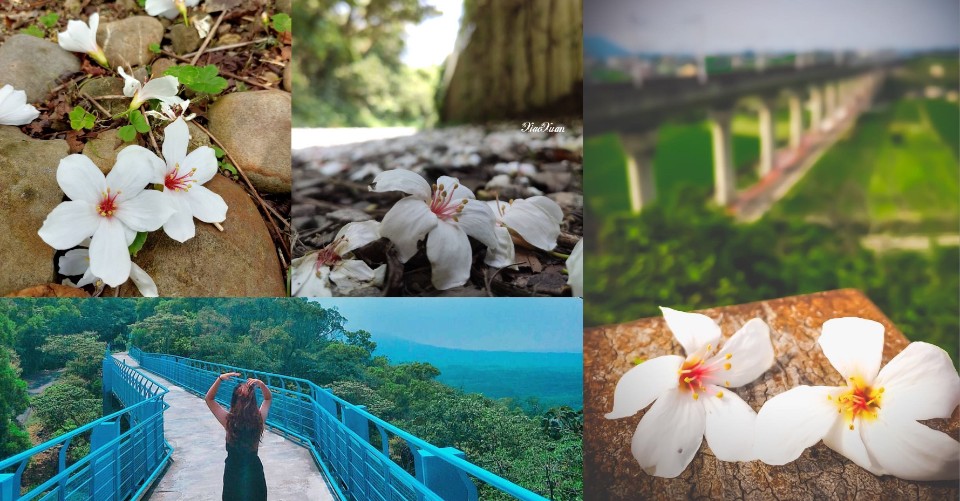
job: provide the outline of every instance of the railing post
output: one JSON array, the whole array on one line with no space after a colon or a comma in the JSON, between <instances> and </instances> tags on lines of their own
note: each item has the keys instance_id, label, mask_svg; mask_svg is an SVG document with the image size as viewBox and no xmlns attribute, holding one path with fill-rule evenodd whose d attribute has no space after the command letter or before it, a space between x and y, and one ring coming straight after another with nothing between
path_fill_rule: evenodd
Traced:
<instances>
[{"instance_id":1,"label":"railing post","mask_svg":"<svg viewBox=\"0 0 960 501\"><path fill-rule=\"evenodd\" d=\"M119 466L118 461L117 446L113 445L111 449L102 454L92 461L91 466L93 473L93 499L100 501L115 501L118 488L118 477L117 473ZM90 446L92 455L105 447L107 443L119 437L120 433L120 420L102 422L92 429Z\"/></svg>"},{"instance_id":2,"label":"railing post","mask_svg":"<svg viewBox=\"0 0 960 501\"><path fill-rule=\"evenodd\" d=\"M476 485L464 472L428 451L417 449L414 454L416 478L428 488L446 501L478 501L478 494ZM442 450L462 459L466 459L465 453L451 447L447 447Z\"/></svg>"},{"instance_id":3,"label":"railing post","mask_svg":"<svg viewBox=\"0 0 960 501\"><path fill-rule=\"evenodd\" d=\"M359 496L365 493L365 489L364 480L366 476L366 463L365 452L363 446L354 447L350 446L348 459L350 484L351 489L355 495ZM367 418L359 412L365 410L365 406L346 407L346 405L343 409L343 422L346 427L358 435L364 442L369 443L369 422Z\"/></svg>"},{"instance_id":4,"label":"railing post","mask_svg":"<svg viewBox=\"0 0 960 501\"><path fill-rule=\"evenodd\" d=\"M102 407L103 415L109 415L111 406L110 403L110 396L113 389L113 374L112 370L113 362L108 348L106 348L102 363Z\"/></svg>"},{"instance_id":5,"label":"railing post","mask_svg":"<svg viewBox=\"0 0 960 501\"><path fill-rule=\"evenodd\" d=\"M13 474L0 474L0 499L13 501L20 497L20 487L19 485L17 475Z\"/></svg>"}]
</instances>

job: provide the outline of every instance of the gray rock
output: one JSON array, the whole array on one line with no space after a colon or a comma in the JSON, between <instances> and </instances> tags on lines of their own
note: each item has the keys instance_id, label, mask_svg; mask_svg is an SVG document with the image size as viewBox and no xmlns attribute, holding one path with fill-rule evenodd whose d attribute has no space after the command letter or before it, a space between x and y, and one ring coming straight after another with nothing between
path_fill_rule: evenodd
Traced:
<instances>
[{"instance_id":1,"label":"gray rock","mask_svg":"<svg viewBox=\"0 0 960 501\"><path fill-rule=\"evenodd\" d=\"M28 102L39 102L57 85L57 79L62 75L80 71L80 63L75 55L62 49L55 43L29 35L19 34L11 37L0 46L0 86L10 84L15 88L26 92Z\"/></svg>"},{"instance_id":2,"label":"gray rock","mask_svg":"<svg viewBox=\"0 0 960 501\"><path fill-rule=\"evenodd\" d=\"M63 195L56 181L56 170L60 160L68 155L69 149L65 140L38 140L30 138L13 126L0 126L0 212L0 254L4 261L4 271L0 276L0 295L32 286L51 282L54 278L54 250L41 240L37 233L47 215L61 202Z\"/></svg>"},{"instance_id":3,"label":"gray rock","mask_svg":"<svg viewBox=\"0 0 960 501\"><path fill-rule=\"evenodd\" d=\"M176 61L168 58L160 58L153 62L151 69L151 78L158 78L164 76L164 72L169 68L177 65Z\"/></svg>"},{"instance_id":4,"label":"gray rock","mask_svg":"<svg viewBox=\"0 0 960 501\"><path fill-rule=\"evenodd\" d=\"M292 65L288 63L283 72L283 89L289 92L292 92Z\"/></svg>"},{"instance_id":5,"label":"gray rock","mask_svg":"<svg viewBox=\"0 0 960 501\"><path fill-rule=\"evenodd\" d=\"M123 80L118 77L96 77L88 80L81 85L80 90L84 93L95 99L107 110L113 115L126 111L130 103L130 99L100 99L106 96L123 96Z\"/></svg>"},{"instance_id":6,"label":"gray rock","mask_svg":"<svg viewBox=\"0 0 960 501\"><path fill-rule=\"evenodd\" d=\"M277 90L233 93L222 97L208 109L209 131L220 140L258 190L273 193L290 193L292 183L290 145L291 133L291 94Z\"/></svg>"},{"instance_id":7,"label":"gray rock","mask_svg":"<svg viewBox=\"0 0 960 501\"><path fill-rule=\"evenodd\" d=\"M277 10L284 13L289 14L291 13L292 5L292 0L276 0L275 5Z\"/></svg>"},{"instance_id":8,"label":"gray rock","mask_svg":"<svg viewBox=\"0 0 960 501\"><path fill-rule=\"evenodd\" d=\"M209 13L228 10L240 6L244 0L207 0L203 6L205 11Z\"/></svg>"},{"instance_id":9,"label":"gray rock","mask_svg":"<svg viewBox=\"0 0 960 501\"><path fill-rule=\"evenodd\" d=\"M182 244L167 237L161 230L150 235L144 247L133 260L155 280L160 296L205 297L286 296L286 288L276 249L266 226L254 202L239 184L217 175L205 186L223 197L228 206L227 219L223 224L223 233L209 224L196 221L196 237ZM120 287L120 296L139 296L135 287L128 282ZM223 269L229 263L229 272Z\"/></svg>"},{"instance_id":10,"label":"gray rock","mask_svg":"<svg viewBox=\"0 0 960 501\"><path fill-rule=\"evenodd\" d=\"M190 140L188 144L188 151L191 151L202 146L211 146L211 142L209 136L195 124L191 121L186 122L190 133Z\"/></svg>"},{"instance_id":11,"label":"gray rock","mask_svg":"<svg viewBox=\"0 0 960 501\"><path fill-rule=\"evenodd\" d=\"M181 55L197 50L201 43L201 39L195 27L182 24L177 24L171 27L169 37L171 41L174 53Z\"/></svg>"},{"instance_id":12,"label":"gray rock","mask_svg":"<svg viewBox=\"0 0 960 501\"><path fill-rule=\"evenodd\" d=\"M96 139L90 140L85 144L82 153L91 159L104 174L107 174L113 167L116 161L117 154L128 144L117 136L117 131L112 129L100 133Z\"/></svg>"},{"instance_id":13,"label":"gray rock","mask_svg":"<svg viewBox=\"0 0 960 501\"><path fill-rule=\"evenodd\" d=\"M154 55L149 49L150 44L159 44L162 40L164 33L163 25L155 17L145 16L134 16L102 25L98 32L97 38L107 57L110 65L114 68L118 66L133 67L145 65L153 59Z\"/></svg>"}]
</instances>

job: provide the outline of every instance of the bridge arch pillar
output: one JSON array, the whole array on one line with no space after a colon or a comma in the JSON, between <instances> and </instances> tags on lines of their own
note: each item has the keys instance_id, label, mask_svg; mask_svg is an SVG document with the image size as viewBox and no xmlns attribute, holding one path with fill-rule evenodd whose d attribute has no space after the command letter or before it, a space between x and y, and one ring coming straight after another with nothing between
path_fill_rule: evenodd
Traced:
<instances>
[{"instance_id":1,"label":"bridge arch pillar","mask_svg":"<svg viewBox=\"0 0 960 501\"><path fill-rule=\"evenodd\" d=\"M627 162L627 173L631 212L637 215L644 207L653 203L656 198L656 187L653 160L657 138L657 130L654 128L637 133L621 134L621 141L628 155Z\"/></svg>"},{"instance_id":2,"label":"bridge arch pillar","mask_svg":"<svg viewBox=\"0 0 960 501\"><path fill-rule=\"evenodd\" d=\"M793 149L799 148L801 144L804 130L803 125L803 107L801 91L795 90L789 90L787 94L789 110L789 147Z\"/></svg>"},{"instance_id":3,"label":"bridge arch pillar","mask_svg":"<svg viewBox=\"0 0 960 501\"><path fill-rule=\"evenodd\" d=\"M832 126L832 122L837 110L837 88L833 82L829 82L824 85L824 99L825 103L824 110L824 117Z\"/></svg>"},{"instance_id":4,"label":"bridge arch pillar","mask_svg":"<svg viewBox=\"0 0 960 501\"><path fill-rule=\"evenodd\" d=\"M736 193L735 172L733 157L732 124L733 108L712 109L709 114L711 122L715 187L714 195L716 203L721 206L726 206L732 203Z\"/></svg>"},{"instance_id":5,"label":"bridge arch pillar","mask_svg":"<svg viewBox=\"0 0 960 501\"><path fill-rule=\"evenodd\" d=\"M758 173L761 178L773 170L776 147L775 120L776 96L761 96L758 101L758 115L760 147L760 153Z\"/></svg>"},{"instance_id":6,"label":"bridge arch pillar","mask_svg":"<svg viewBox=\"0 0 960 501\"><path fill-rule=\"evenodd\" d=\"M809 100L808 104L811 114L810 129L813 133L821 130L823 123L823 92L821 88L815 86L809 88Z\"/></svg>"}]
</instances>

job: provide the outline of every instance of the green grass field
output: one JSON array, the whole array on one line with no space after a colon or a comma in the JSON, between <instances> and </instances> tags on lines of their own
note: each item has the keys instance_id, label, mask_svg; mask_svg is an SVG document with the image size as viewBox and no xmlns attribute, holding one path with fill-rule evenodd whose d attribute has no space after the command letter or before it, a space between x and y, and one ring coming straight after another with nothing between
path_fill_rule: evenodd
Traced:
<instances>
[{"instance_id":1,"label":"green grass field","mask_svg":"<svg viewBox=\"0 0 960 501\"><path fill-rule=\"evenodd\" d=\"M920 100L903 100L886 109L862 116L855 129L826 153L808 174L770 213L774 217L800 218L815 217L833 222L858 224L872 231L917 232L956 232L956 222L960 216L960 172L958 168L958 105L944 101Z\"/></svg>"}]
</instances>

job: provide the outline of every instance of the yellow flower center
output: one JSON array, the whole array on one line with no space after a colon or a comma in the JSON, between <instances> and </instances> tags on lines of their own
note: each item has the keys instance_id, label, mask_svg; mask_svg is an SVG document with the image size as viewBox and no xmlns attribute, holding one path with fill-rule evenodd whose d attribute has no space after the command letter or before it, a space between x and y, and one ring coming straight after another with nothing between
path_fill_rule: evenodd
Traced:
<instances>
[{"instance_id":1,"label":"yellow flower center","mask_svg":"<svg viewBox=\"0 0 960 501\"><path fill-rule=\"evenodd\" d=\"M850 376L848 389L834 399L838 409L838 413L843 414L850 430L854 429L854 421L858 418L872 420L878 418L884 388L867 385L860 377ZM829 400L834 400L833 396L828 396Z\"/></svg>"}]
</instances>

